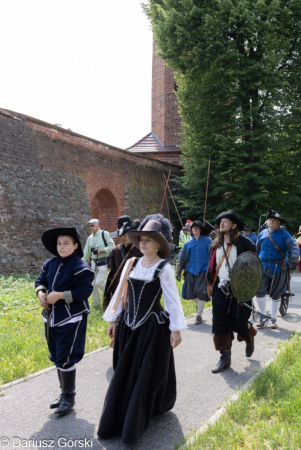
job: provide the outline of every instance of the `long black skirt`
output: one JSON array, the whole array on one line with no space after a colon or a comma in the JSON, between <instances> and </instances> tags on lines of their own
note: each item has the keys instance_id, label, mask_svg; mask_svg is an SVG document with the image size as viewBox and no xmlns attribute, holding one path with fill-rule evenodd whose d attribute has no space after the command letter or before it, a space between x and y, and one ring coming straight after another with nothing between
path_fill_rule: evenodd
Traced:
<instances>
[{"instance_id":1,"label":"long black skirt","mask_svg":"<svg viewBox=\"0 0 301 450\"><path fill-rule=\"evenodd\" d=\"M134 331L124 323L124 312L118 322L113 355L113 362L114 374L107 392L98 430L98 436L102 439L108 439L121 435L123 443L130 444L136 441L144 432L150 420L154 416L162 414L173 408L176 400L176 382L173 352L170 343L169 319L164 317L165 323L159 324L154 314L142 325Z\"/></svg>"}]
</instances>

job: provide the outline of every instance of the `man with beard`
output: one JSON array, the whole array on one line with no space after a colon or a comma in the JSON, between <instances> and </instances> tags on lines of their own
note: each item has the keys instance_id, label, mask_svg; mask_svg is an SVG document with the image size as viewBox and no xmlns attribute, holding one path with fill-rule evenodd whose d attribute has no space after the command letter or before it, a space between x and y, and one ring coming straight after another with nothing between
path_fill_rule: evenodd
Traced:
<instances>
[{"instance_id":1,"label":"man with beard","mask_svg":"<svg viewBox=\"0 0 301 450\"><path fill-rule=\"evenodd\" d=\"M121 243L113 248L110 254L108 266L111 269L108 276L104 294L103 308L106 309L110 300L114 293L120 280L122 269L127 260L133 257L141 257L142 255L139 249L134 246L130 241L127 232L138 229L140 222L139 220L131 220L129 216L125 215L117 218L117 231L109 234L111 238L115 238L119 237Z\"/></svg>"},{"instance_id":2,"label":"man with beard","mask_svg":"<svg viewBox=\"0 0 301 450\"><path fill-rule=\"evenodd\" d=\"M209 266L207 277L208 283L212 289L213 323L212 331L214 335L213 339L216 350L220 351L220 360L211 372L215 373L219 373L231 366L231 349L234 336L233 332L237 332L237 341L246 341L246 356L249 357L253 354L254 348L254 337L257 333L257 331L248 320L251 314L250 310L239 303L233 295L230 288L230 280L231 270L238 256L242 253L249 251L255 252L255 246L250 239L243 236L241 232L244 228L244 224L235 211L229 210L218 215L215 222L220 225L220 233L217 239L213 243L211 247Z\"/></svg>"}]
</instances>

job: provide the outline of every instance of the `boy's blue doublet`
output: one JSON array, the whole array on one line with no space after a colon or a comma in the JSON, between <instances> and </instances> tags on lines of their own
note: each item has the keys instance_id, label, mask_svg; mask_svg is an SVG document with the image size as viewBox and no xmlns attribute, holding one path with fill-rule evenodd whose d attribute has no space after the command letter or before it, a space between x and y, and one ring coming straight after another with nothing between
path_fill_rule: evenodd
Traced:
<instances>
[{"instance_id":1,"label":"boy's blue doublet","mask_svg":"<svg viewBox=\"0 0 301 450\"><path fill-rule=\"evenodd\" d=\"M180 257L180 264L184 266L188 263L188 265L185 270L189 272L194 275L198 275L200 272L207 271L208 267L209 257L209 248L212 241L210 237L204 236L200 236L198 240L193 237L187 242L184 245Z\"/></svg>"},{"instance_id":2,"label":"boy's blue doublet","mask_svg":"<svg viewBox=\"0 0 301 450\"><path fill-rule=\"evenodd\" d=\"M288 268L289 262L293 259L298 258L298 247L290 234L286 230L281 228L277 228L271 234L268 229L263 230L259 235L257 241L256 252L259 256L261 260L263 267L264 272L266 267L270 267L272 273L278 273L282 272L282 270L279 262L283 259L282 255L278 252L273 244L268 237L269 233L274 241L284 254L286 256L285 261L286 268Z\"/></svg>"},{"instance_id":3,"label":"boy's blue doublet","mask_svg":"<svg viewBox=\"0 0 301 450\"><path fill-rule=\"evenodd\" d=\"M250 239L255 245L257 241L257 237L255 233L252 233L249 235L244 234L245 237L249 239Z\"/></svg>"},{"instance_id":4,"label":"boy's blue doublet","mask_svg":"<svg viewBox=\"0 0 301 450\"><path fill-rule=\"evenodd\" d=\"M45 261L42 267L41 272L35 283L35 288L39 287L49 293L54 291L59 292L64 292L65 298L57 301L54 305L49 305L49 320L53 319L53 326L60 325L67 321L71 318L83 314L88 314L90 310L88 299L92 292L93 288L92 283L94 279L94 271L79 257L74 253L65 258L53 257ZM47 311L43 310L44 318Z\"/></svg>"}]
</instances>

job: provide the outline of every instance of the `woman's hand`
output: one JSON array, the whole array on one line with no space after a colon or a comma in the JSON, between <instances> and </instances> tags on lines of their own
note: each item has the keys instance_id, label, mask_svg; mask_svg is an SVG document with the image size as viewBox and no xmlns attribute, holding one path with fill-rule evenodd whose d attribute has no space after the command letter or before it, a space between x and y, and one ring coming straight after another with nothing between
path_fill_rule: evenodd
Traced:
<instances>
[{"instance_id":1,"label":"woman's hand","mask_svg":"<svg viewBox=\"0 0 301 450\"><path fill-rule=\"evenodd\" d=\"M170 341L171 345L173 349L178 346L181 342L181 333L178 331L173 331L171 332Z\"/></svg>"},{"instance_id":2,"label":"woman's hand","mask_svg":"<svg viewBox=\"0 0 301 450\"><path fill-rule=\"evenodd\" d=\"M116 322L111 322L107 330L107 333L108 335L111 339L115 337L116 331Z\"/></svg>"}]
</instances>

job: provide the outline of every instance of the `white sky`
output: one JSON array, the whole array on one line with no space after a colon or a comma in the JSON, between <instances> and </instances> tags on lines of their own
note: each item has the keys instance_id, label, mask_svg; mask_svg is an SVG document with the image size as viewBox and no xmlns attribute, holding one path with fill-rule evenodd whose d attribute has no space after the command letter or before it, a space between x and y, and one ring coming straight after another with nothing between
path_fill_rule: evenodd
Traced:
<instances>
[{"instance_id":1,"label":"white sky","mask_svg":"<svg viewBox=\"0 0 301 450\"><path fill-rule=\"evenodd\" d=\"M152 35L149 22L142 10L139 0L0 0L0 50L1 66L0 89L0 107L22 113L53 124L59 124L73 131L121 148L129 147L151 131L151 89Z\"/></svg>"}]
</instances>

